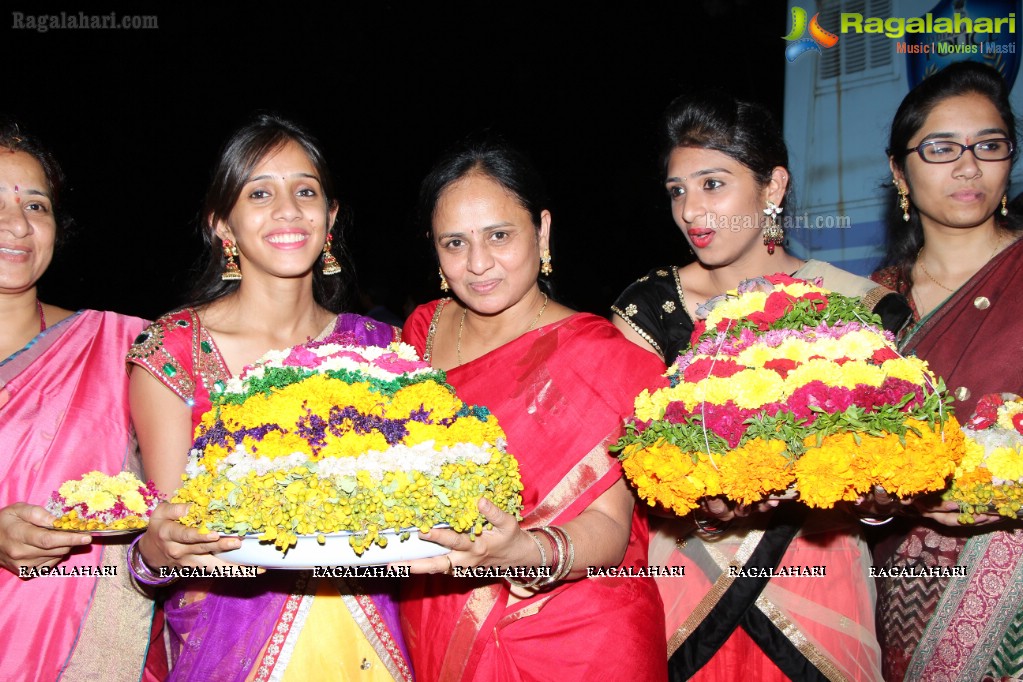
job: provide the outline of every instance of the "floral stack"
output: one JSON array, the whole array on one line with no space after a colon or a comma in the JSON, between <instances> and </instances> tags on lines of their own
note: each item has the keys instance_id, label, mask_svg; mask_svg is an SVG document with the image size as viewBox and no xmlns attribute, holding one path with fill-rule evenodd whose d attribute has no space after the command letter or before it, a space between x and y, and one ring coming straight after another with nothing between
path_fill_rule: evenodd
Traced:
<instances>
[{"instance_id":1,"label":"floral stack","mask_svg":"<svg viewBox=\"0 0 1023 682\"><path fill-rule=\"evenodd\" d=\"M350 543L357 554L374 544L387 545L383 530L427 529L443 523L458 531L481 530L485 521L476 508L479 497L486 496L509 513L519 514L522 488L516 460L505 451L505 435L488 409L464 405L445 382L444 374L420 361L412 347L396 343L386 348L327 345L270 352L239 376L215 388L211 409L198 425L183 484L173 501L193 503L182 523L229 534L256 534L285 552L300 536L352 531Z\"/></svg>"},{"instance_id":2,"label":"floral stack","mask_svg":"<svg viewBox=\"0 0 1023 682\"><path fill-rule=\"evenodd\" d=\"M932 374L923 360L898 355L892 335L882 330L880 319L852 298L830 292L815 284L780 274L743 282L737 291L713 299L700 309L690 351L680 356L667 372L669 387L641 394L635 401L636 414L617 446L627 475L644 499L684 515L696 507L701 497L722 495L745 505L776 495L793 493L808 506L826 508L870 492L875 485L901 497L943 489L963 454L963 432L948 410L949 398L942 382Z\"/></svg>"},{"instance_id":3,"label":"floral stack","mask_svg":"<svg viewBox=\"0 0 1023 682\"><path fill-rule=\"evenodd\" d=\"M52 495L46 506L47 511L58 517L53 527L64 530L87 531L127 531L144 529L148 524L150 515L160 501L159 494L151 481L144 484L132 473L124 471L112 476L94 470L75 480L66 481Z\"/></svg>"},{"instance_id":4,"label":"floral stack","mask_svg":"<svg viewBox=\"0 0 1023 682\"><path fill-rule=\"evenodd\" d=\"M959 521L972 524L976 513L993 513L1017 519L1023 506L1023 403L1023 398L1013 394L989 394L979 400L974 414L963 427L966 438L965 456L956 470L952 485L943 497L959 504L961 515Z\"/></svg>"}]
</instances>

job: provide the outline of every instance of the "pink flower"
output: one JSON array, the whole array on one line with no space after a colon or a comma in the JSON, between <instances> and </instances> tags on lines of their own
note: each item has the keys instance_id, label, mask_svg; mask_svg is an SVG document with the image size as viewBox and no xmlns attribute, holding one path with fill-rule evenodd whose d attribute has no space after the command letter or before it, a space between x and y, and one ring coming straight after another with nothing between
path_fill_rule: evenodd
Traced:
<instances>
[{"instance_id":1,"label":"pink flower","mask_svg":"<svg viewBox=\"0 0 1023 682\"><path fill-rule=\"evenodd\" d=\"M377 358L373 363L377 367L396 373L413 372L425 366L424 362L405 360L394 353L387 353Z\"/></svg>"},{"instance_id":2,"label":"pink flower","mask_svg":"<svg viewBox=\"0 0 1023 682\"><path fill-rule=\"evenodd\" d=\"M679 401L672 401L666 406L663 419L668 422L675 423L684 423L687 418L692 414L685 406L683 402Z\"/></svg>"},{"instance_id":3,"label":"pink flower","mask_svg":"<svg viewBox=\"0 0 1023 682\"><path fill-rule=\"evenodd\" d=\"M821 381L815 380L808 383L795 390L788 400L788 408L796 417L813 421L815 413L809 408L813 407L824 408L829 399L829 387Z\"/></svg>"},{"instance_id":4,"label":"pink flower","mask_svg":"<svg viewBox=\"0 0 1023 682\"><path fill-rule=\"evenodd\" d=\"M724 405L717 405L705 403L694 414L702 414L707 428L726 440L730 448L736 448L747 428L744 423L748 416L744 411L739 409L731 400Z\"/></svg>"},{"instance_id":5,"label":"pink flower","mask_svg":"<svg viewBox=\"0 0 1023 682\"><path fill-rule=\"evenodd\" d=\"M320 364L321 360L319 356L303 346L295 346L281 364L285 366L292 366L310 368L315 368Z\"/></svg>"}]
</instances>

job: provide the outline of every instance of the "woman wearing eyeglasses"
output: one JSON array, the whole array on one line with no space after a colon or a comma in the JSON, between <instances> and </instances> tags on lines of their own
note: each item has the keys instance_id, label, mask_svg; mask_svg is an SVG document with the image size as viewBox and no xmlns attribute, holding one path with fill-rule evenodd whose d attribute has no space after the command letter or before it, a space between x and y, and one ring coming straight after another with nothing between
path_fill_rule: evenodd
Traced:
<instances>
[{"instance_id":1,"label":"woman wearing eyeglasses","mask_svg":"<svg viewBox=\"0 0 1023 682\"><path fill-rule=\"evenodd\" d=\"M902 340L904 350L927 360L955 396L954 409L961 422L969 417L981 395L1005 391L1023 394L1023 245L1017 240L1023 221L1009 213L1007 194L1016 143L1015 120L1008 101L1008 89L996 70L978 63L961 61L926 79L905 97L892 122L888 153L898 200L890 225L886 267L873 275L875 280L905 294L913 307L916 322ZM877 550L877 563L900 569L963 565L967 577L884 578L879 584L878 631L883 651L885 680L952 680L1019 679L1023 668L1023 647L1017 643L1023 630L1023 532L1015 525L987 526L998 517L979 517L977 526L960 527L954 503L918 505L922 517L896 531Z\"/></svg>"}]
</instances>

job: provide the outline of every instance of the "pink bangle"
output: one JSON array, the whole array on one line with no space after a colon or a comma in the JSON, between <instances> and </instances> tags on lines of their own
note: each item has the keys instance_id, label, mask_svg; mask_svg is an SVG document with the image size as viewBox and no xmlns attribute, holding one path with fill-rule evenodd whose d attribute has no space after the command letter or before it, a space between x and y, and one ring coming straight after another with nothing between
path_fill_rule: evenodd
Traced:
<instances>
[{"instance_id":1,"label":"pink bangle","mask_svg":"<svg viewBox=\"0 0 1023 682\"><path fill-rule=\"evenodd\" d=\"M141 534L132 541L129 547L127 554L127 560L129 571L136 581L142 584L152 586L163 586L174 582L178 578L173 575L165 577L161 577L153 572L151 568L147 565L141 555L141 551L138 545L142 536Z\"/></svg>"}]
</instances>

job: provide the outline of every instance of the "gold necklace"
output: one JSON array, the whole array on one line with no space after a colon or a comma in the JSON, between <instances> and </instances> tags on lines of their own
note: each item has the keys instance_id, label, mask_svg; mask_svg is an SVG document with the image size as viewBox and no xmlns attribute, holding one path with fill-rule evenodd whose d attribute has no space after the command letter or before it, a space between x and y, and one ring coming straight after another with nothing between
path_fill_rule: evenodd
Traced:
<instances>
[{"instance_id":1,"label":"gold necklace","mask_svg":"<svg viewBox=\"0 0 1023 682\"><path fill-rule=\"evenodd\" d=\"M461 343L465 320L468 312L468 308L464 307L460 319L456 343L456 353L457 363L460 367L462 363ZM544 313L549 301L548 296L544 293L544 301L537 315L523 333L529 332L535 328Z\"/></svg>"},{"instance_id":2,"label":"gold necklace","mask_svg":"<svg viewBox=\"0 0 1023 682\"><path fill-rule=\"evenodd\" d=\"M940 282L932 275L929 272L924 265L920 257L924 247L921 247L917 254L916 262L920 267L924 274L935 284L941 288L951 293L955 293L956 289L952 289ZM991 254L985 263L991 260L997 253L1002 242L1002 238L1000 236Z\"/></svg>"}]
</instances>

